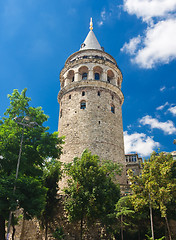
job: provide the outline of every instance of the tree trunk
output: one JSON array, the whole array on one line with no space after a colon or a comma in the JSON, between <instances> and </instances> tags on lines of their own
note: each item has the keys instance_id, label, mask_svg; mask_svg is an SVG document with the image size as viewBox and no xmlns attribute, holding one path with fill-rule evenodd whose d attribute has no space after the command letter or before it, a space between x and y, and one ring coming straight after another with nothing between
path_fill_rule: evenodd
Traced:
<instances>
[{"instance_id":1,"label":"tree trunk","mask_svg":"<svg viewBox=\"0 0 176 240\"><path fill-rule=\"evenodd\" d=\"M48 232L48 223L46 223L45 232L45 240L49 239L48 238L47 236Z\"/></svg>"},{"instance_id":2,"label":"tree trunk","mask_svg":"<svg viewBox=\"0 0 176 240\"><path fill-rule=\"evenodd\" d=\"M80 239L82 240L83 230L83 219L81 217L81 224L80 228L81 226L80 233Z\"/></svg>"},{"instance_id":3,"label":"tree trunk","mask_svg":"<svg viewBox=\"0 0 176 240\"><path fill-rule=\"evenodd\" d=\"M170 240L172 240L171 233L168 221L167 216L166 214L165 219L168 231L169 239Z\"/></svg>"},{"instance_id":4,"label":"tree trunk","mask_svg":"<svg viewBox=\"0 0 176 240\"><path fill-rule=\"evenodd\" d=\"M123 215L121 215L121 240L123 240Z\"/></svg>"},{"instance_id":5,"label":"tree trunk","mask_svg":"<svg viewBox=\"0 0 176 240\"><path fill-rule=\"evenodd\" d=\"M153 219L152 210L150 198L150 193L149 195L149 202L150 216L151 225L152 239L154 240L154 234L153 223Z\"/></svg>"},{"instance_id":6,"label":"tree trunk","mask_svg":"<svg viewBox=\"0 0 176 240\"><path fill-rule=\"evenodd\" d=\"M5 240L5 220L3 216L1 214L0 217L0 238L1 240Z\"/></svg>"},{"instance_id":7,"label":"tree trunk","mask_svg":"<svg viewBox=\"0 0 176 240\"><path fill-rule=\"evenodd\" d=\"M25 224L26 226L24 216L23 217L22 230L21 231L20 240L24 239L25 235Z\"/></svg>"},{"instance_id":8,"label":"tree trunk","mask_svg":"<svg viewBox=\"0 0 176 240\"><path fill-rule=\"evenodd\" d=\"M16 231L15 226L11 226L13 227L12 238L12 240L15 240L15 233Z\"/></svg>"}]
</instances>

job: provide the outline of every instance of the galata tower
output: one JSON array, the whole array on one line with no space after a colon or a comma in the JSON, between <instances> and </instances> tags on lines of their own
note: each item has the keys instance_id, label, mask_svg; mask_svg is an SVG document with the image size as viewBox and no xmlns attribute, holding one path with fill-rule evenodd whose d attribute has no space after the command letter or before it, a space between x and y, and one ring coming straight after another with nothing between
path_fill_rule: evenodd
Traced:
<instances>
[{"instance_id":1,"label":"galata tower","mask_svg":"<svg viewBox=\"0 0 176 240\"><path fill-rule=\"evenodd\" d=\"M122 73L118 67L115 59L110 55L104 51L103 47L101 47L93 31L93 24L91 18L90 25L90 30L85 40L82 44L79 50L68 57L63 68L60 73L60 79L61 89L58 95L58 101L60 105L59 122L59 136L65 136L65 143L63 147L63 153L61 157L61 161L67 163L72 161L76 157L80 157L83 151L86 149L90 150L93 154L97 154L101 159L112 160L121 164L125 167L124 143L123 136L122 113L121 109L124 99L121 89L122 79ZM119 180L122 185L126 183L125 178L125 170Z\"/></svg>"}]
</instances>

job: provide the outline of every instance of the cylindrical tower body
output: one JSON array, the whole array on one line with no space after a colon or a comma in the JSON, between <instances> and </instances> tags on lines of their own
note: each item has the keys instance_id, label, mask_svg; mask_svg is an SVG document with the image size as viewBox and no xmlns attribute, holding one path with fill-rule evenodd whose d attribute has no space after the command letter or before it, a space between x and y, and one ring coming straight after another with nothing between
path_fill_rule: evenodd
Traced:
<instances>
[{"instance_id":1,"label":"cylindrical tower body","mask_svg":"<svg viewBox=\"0 0 176 240\"><path fill-rule=\"evenodd\" d=\"M65 143L63 147L63 154L60 161L68 163L76 157L80 157L83 151L86 149L90 150L93 154L97 154L102 159L112 160L121 164L125 167L124 143L123 136L122 115L121 108L124 98L121 91L122 75L114 58L102 50L97 40L93 32L90 31L80 51L73 54L68 58L60 74L61 89L58 95L58 101L60 105L59 124L58 130L60 136L65 135ZM126 184L125 170L119 180L121 184Z\"/></svg>"}]
</instances>

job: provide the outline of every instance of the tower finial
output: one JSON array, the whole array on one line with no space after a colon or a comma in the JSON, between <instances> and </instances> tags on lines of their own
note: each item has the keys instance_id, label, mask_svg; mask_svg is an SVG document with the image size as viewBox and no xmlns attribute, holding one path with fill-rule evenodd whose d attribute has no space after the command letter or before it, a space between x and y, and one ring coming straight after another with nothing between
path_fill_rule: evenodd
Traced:
<instances>
[{"instance_id":1,"label":"tower finial","mask_svg":"<svg viewBox=\"0 0 176 240\"><path fill-rule=\"evenodd\" d=\"M93 29L93 25L92 18L90 18L90 28L91 32Z\"/></svg>"}]
</instances>

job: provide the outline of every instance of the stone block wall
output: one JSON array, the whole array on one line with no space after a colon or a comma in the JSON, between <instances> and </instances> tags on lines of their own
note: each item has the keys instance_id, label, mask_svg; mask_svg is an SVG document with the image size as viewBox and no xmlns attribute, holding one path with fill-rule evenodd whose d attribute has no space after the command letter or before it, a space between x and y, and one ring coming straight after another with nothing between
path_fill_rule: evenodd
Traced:
<instances>
[{"instance_id":1,"label":"stone block wall","mask_svg":"<svg viewBox=\"0 0 176 240\"><path fill-rule=\"evenodd\" d=\"M82 153L85 149L89 149L93 154L97 154L101 159L112 160L121 164L125 167L124 143L123 136L122 116L121 107L121 101L118 92L122 92L116 87L113 89L110 88L110 84L99 81L82 81L77 83L73 83L62 95L60 99L60 109L59 126L58 130L60 136L65 135L65 143L63 147L63 154L61 157L61 161L67 163L72 161L76 157L80 157ZM123 173L119 180L121 184L126 183L126 177ZM86 104L86 109L81 109L80 105L83 100ZM111 110L112 105L114 108L114 114Z\"/></svg>"}]
</instances>

